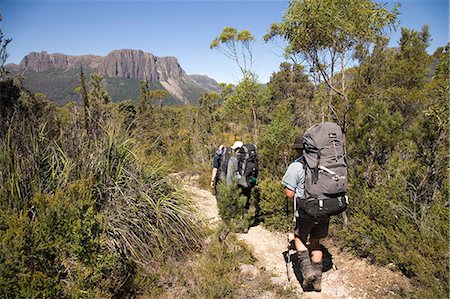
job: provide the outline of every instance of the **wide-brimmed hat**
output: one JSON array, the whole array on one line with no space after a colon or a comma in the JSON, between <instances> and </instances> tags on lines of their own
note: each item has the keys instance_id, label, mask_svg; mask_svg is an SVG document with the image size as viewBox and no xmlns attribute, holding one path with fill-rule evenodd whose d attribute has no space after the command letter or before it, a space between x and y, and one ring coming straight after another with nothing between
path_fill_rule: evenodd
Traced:
<instances>
[{"instance_id":1,"label":"wide-brimmed hat","mask_svg":"<svg viewBox=\"0 0 450 299\"><path fill-rule=\"evenodd\" d=\"M292 149L302 149L304 148L303 139L303 135L298 135L295 139L293 145L292 144Z\"/></svg>"},{"instance_id":2,"label":"wide-brimmed hat","mask_svg":"<svg viewBox=\"0 0 450 299\"><path fill-rule=\"evenodd\" d=\"M235 141L231 147L233 150L237 150L236 149L241 147L243 146L243 142L241 141Z\"/></svg>"}]
</instances>

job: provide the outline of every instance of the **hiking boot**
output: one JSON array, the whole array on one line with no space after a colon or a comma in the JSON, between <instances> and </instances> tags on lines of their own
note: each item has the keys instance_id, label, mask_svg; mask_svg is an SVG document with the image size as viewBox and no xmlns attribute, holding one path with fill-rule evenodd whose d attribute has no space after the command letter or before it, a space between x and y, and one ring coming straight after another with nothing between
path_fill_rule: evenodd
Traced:
<instances>
[{"instance_id":1,"label":"hiking boot","mask_svg":"<svg viewBox=\"0 0 450 299\"><path fill-rule=\"evenodd\" d=\"M315 273L311 263L309 252L310 251L304 250L306 251L299 251L298 254L298 258L301 272L304 280L304 284L306 285L310 285L315 278Z\"/></svg>"},{"instance_id":2,"label":"hiking boot","mask_svg":"<svg viewBox=\"0 0 450 299\"><path fill-rule=\"evenodd\" d=\"M312 266L314 273L314 277L315 277L312 283L313 286L315 291L319 292L321 291L321 287L322 269L322 262L316 263L314 263L313 261Z\"/></svg>"}]
</instances>

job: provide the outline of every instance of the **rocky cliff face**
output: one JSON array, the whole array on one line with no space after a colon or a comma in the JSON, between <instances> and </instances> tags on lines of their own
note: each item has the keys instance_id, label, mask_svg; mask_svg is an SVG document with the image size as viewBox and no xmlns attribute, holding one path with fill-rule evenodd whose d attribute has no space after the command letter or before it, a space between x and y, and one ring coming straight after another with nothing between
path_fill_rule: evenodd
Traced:
<instances>
[{"instance_id":1,"label":"rocky cliff face","mask_svg":"<svg viewBox=\"0 0 450 299\"><path fill-rule=\"evenodd\" d=\"M167 82L170 78L176 80L184 79L187 76L175 57L157 57L150 53L145 53L140 50L133 50L127 49L125 50L115 50L109 53L103 60L98 69L99 73L114 77L123 77L131 79L137 79L142 80L146 78L151 82L158 82L163 81Z\"/></svg>"},{"instance_id":2,"label":"rocky cliff face","mask_svg":"<svg viewBox=\"0 0 450 299\"><path fill-rule=\"evenodd\" d=\"M175 57L157 57L150 53L146 53L140 50L124 49L111 51L106 57L92 55L72 56L57 53L55 54L49 54L45 51L40 53L32 52L23 58L20 64L20 68L24 70L32 70L38 72L49 71L47 70L79 68L80 66L92 68L99 73L111 77L120 77L141 80L147 79L151 82L160 82L168 92L177 98L186 103L187 99L182 85L190 84L199 85L189 77L181 67Z\"/></svg>"},{"instance_id":3,"label":"rocky cliff face","mask_svg":"<svg viewBox=\"0 0 450 299\"><path fill-rule=\"evenodd\" d=\"M57 69L79 68L81 65L85 67L96 68L98 67L103 58L100 56L91 55L73 56L57 53L53 54L49 54L44 51L39 53L35 52L32 52L25 56L22 60L19 65L21 69L26 70L31 70L39 72Z\"/></svg>"}]
</instances>

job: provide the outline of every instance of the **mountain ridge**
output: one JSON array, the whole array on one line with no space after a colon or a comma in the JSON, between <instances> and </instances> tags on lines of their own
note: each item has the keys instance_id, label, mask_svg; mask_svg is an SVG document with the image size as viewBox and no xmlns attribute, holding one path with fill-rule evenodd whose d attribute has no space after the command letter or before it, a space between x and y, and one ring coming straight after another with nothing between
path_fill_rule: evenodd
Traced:
<instances>
[{"instance_id":1,"label":"mountain ridge","mask_svg":"<svg viewBox=\"0 0 450 299\"><path fill-rule=\"evenodd\" d=\"M159 57L141 50L128 49L112 50L105 56L91 54L75 56L58 53L49 53L45 51L37 52L31 52L24 57L19 64L6 64L7 69L15 75L23 75L25 86L33 92L42 92L52 96L62 93L52 89L68 85L73 89L73 78L69 78L72 84L68 84L68 78L62 73L78 71L81 67L100 74L104 76L106 81L111 81L106 85L111 85L111 82L119 80L119 84L128 86L134 90L129 97L136 99L136 93L139 89L139 82L146 79L157 89L163 88L167 90L171 96L173 101L188 104L196 103L202 93L220 90L218 84L214 79L204 75L188 75L181 66L176 57L170 56ZM67 96L58 96L55 101L63 104L69 101ZM52 77L55 84L46 81L45 77ZM117 101L122 100L112 93L113 100ZM73 90L66 90L63 95L70 94ZM30 82L32 76L38 82ZM42 78L38 78L38 74L43 74Z\"/></svg>"}]
</instances>

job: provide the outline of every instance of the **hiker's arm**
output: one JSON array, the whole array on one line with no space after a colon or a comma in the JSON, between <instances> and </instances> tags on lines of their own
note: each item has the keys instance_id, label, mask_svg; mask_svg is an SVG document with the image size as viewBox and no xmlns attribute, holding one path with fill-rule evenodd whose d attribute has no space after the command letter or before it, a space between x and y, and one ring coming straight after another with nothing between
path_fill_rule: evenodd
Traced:
<instances>
[{"instance_id":1,"label":"hiker's arm","mask_svg":"<svg viewBox=\"0 0 450 299\"><path fill-rule=\"evenodd\" d=\"M213 168L211 178L211 187L213 188L215 184L216 174L217 176L218 169L220 166L220 162L221 156L216 153L214 156L213 161Z\"/></svg>"},{"instance_id":2,"label":"hiker's arm","mask_svg":"<svg viewBox=\"0 0 450 299\"><path fill-rule=\"evenodd\" d=\"M213 168L211 178L211 187L214 187L215 178L217 173L217 168Z\"/></svg>"},{"instance_id":3,"label":"hiker's arm","mask_svg":"<svg viewBox=\"0 0 450 299\"><path fill-rule=\"evenodd\" d=\"M284 187L283 191L287 199L292 200L293 200L294 196L295 196L295 192L297 185L297 177L298 171L294 163L290 164L283 177L281 182Z\"/></svg>"},{"instance_id":4,"label":"hiker's arm","mask_svg":"<svg viewBox=\"0 0 450 299\"><path fill-rule=\"evenodd\" d=\"M289 200L293 200L295 193L296 192L286 187L284 189L284 193L287 199L288 198Z\"/></svg>"}]
</instances>

